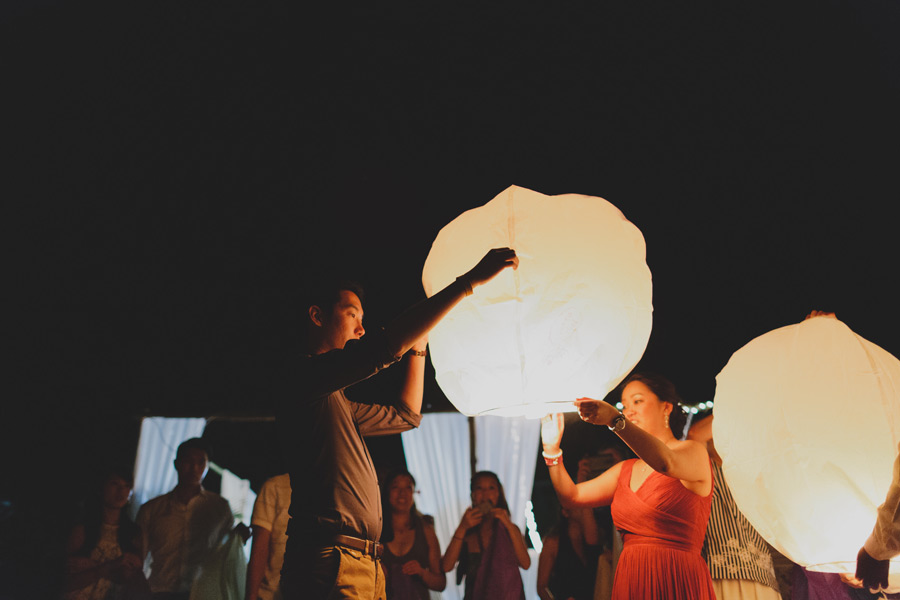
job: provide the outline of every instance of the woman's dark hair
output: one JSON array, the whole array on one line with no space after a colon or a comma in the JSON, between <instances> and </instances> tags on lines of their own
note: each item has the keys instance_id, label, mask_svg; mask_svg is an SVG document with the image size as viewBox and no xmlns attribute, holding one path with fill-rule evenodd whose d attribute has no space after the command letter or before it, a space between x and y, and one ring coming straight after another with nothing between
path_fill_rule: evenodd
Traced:
<instances>
[{"instance_id":1,"label":"woman's dark hair","mask_svg":"<svg viewBox=\"0 0 900 600\"><path fill-rule=\"evenodd\" d=\"M412 482L414 487L416 484L416 480L407 470L398 468L391 471L387 474L381 487L383 524L382 525L382 532L380 541L383 543L391 542L394 538L393 525L391 515L391 509L389 501L390 486L398 477L408 477ZM417 528L422 527L424 522L429 522L433 524L433 520L421 514L413 501L410 511L410 523L413 528Z\"/></svg>"},{"instance_id":2,"label":"woman's dark hair","mask_svg":"<svg viewBox=\"0 0 900 600\"><path fill-rule=\"evenodd\" d=\"M119 465L100 470L85 501L83 515L81 521L84 531L84 543L76 554L87 556L92 552L99 542L103 520L103 498L105 485L113 478L120 478L133 487L133 478L132 469ZM137 546L136 542L139 538L140 532L139 527L128 517L127 508L122 508L120 515L117 536L118 543L123 552L130 552L140 555L141 551Z\"/></svg>"},{"instance_id":3,"label":"woman's dark hair","mask_svg":"<svg viewBox=\"0 0 900 600\"><path fill-rule=\"evenodd\" d=\"M478 479L485 477L492 478L498 486L499 494L497 507L502 508L508 512L509 512L509 507L505 495L503 486L498 477L494 472L488 471L479 471L473 475L470 481L470 492L474 491L475 483Z\"/></svg>"},{"instance_id":4,"label":"woman's dark hair","mask_svg":"<svg viewBox=\"0 0 900 600\"><path fill-rule=\"evenodd\" d=\"M662 402L672 404L673 408L669 417L669 426L675 436L680 439L683 437L686 420L686 415L683 409L681 400L673 383L663 376L655 373L638 371L630 374L618 387L618 396L621 397L621 393L628 384L634 381L640 382L647 386Z\"/></svg>"}]
</instances>

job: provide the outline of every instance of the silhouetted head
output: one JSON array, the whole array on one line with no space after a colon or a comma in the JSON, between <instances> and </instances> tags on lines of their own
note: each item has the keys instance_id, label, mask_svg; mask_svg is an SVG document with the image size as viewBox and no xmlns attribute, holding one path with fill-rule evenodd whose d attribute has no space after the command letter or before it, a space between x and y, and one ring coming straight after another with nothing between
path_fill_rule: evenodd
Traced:
<instances>
[{"instance_id":1,"label":"silhouetted head","mask_svg":"<svg viewBox=\"0 0 900 600\"><path fill-rule=\"evenodd\" d=\"M207 473L210 455L210 445L201 438L192 438L183 442L178 446L174 463L180 485L200 485Z\"/></svg>"}]
</instances>

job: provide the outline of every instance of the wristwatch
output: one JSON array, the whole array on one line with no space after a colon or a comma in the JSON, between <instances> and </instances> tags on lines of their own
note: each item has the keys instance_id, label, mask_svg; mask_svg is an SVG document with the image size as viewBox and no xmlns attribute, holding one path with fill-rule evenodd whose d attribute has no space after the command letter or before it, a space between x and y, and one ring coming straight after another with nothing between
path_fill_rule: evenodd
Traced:
<instances>
[{"instance_id":1,"label":"wristwatch","mask_svg":"<svg viewBox=\"0 0 900 600\"><path fill-rule=\"evenodd\" d=\"M620 413L617 417L615 417L609 426L608 425L609 430L615 432L613 433L618 433L624 429L626 422L625 416Z\"/></svg>"}]
</instances>

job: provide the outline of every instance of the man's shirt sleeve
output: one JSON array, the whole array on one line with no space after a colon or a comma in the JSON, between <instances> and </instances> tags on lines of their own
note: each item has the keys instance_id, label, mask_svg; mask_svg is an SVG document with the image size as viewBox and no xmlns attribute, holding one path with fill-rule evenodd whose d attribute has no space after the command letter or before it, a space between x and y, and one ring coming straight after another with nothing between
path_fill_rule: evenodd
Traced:
<instances>
[{"instance_id":1,"label":"man's shirt sleeve","mask_svg":"<svg viewBox=\"0 0 900 600\"><path fill-rule=\"evenodd\" d=\"M404 405L392 406L373 404L366 404L350 401L350 405L362 436L374 436L400 433L418 427L421 421L421 415L413 412Z\"/></svg>"},{"instance_id":2,"label":"man's shirt sleeve","mask_svg":"<svg viewBox=\"0 0 900 600\"><path fill-rule=\"evenodd\" d=\"M289 367L290 371L288 378L291 384L286 388L291 390L291 397L297 401L311 403L369 377L396 362L402 357L392 356L382 330L373 330L361 339L348 341L344 348L300 359L297 365Z\"/></svg>"},{"instance_id":3,"label":"man's shirt sleeve","mask_svg":"<svg viewBox=\"0 0 900 600\"><path fill-rule=\"evenodd\" d=\"M274 523L276 516L276 508L275 504L276 496L273 484L271 480L267 480L262 487L254 505L251 520L251 525L261 527L269 531L273 531Z\"/></svg>"},{"instance_id":4,"label":"man's shirt sleeve","mask_svg":"<svg viewBox=\"0 0 900 600\"><path fill-rule=\"evenodd\" d=\"M900 445L898 445L898 455L893 468L893 479L884 503L878 509L876 524L872 533L864 545L866 552L876 560L887 560L900 554Z\"/></svg>"}]
</instances>

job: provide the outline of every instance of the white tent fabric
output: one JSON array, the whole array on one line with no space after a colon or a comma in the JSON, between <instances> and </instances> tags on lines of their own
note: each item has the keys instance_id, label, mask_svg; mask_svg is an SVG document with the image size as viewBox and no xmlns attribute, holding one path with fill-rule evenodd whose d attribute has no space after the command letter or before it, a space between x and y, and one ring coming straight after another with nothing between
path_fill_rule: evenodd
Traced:
<instances>
[{"instance_id":1,"label":"white tent fabric","mask_svg":"<svg viewBox=\"0 0 900 600\"><path fill-rule=\"evenodd\" d=\"M174 488L177 481L177 476L173 463L178 445L188 439L201 436L207 423L206 418L177 418L149 417L142 420L139 445L136 458L134 492L131 504L131 517L135 518L138 509L147 501Z\"/></svg>"},{"instance_id":2,"label":"white tent fabric","mask_svg":"<svg viewBox=\"0 0 900 600\"><path fill-rule=\"evenodd\" d=\"M475 418L476 460L476 469L496 472L503 486L509 504L513 522L522 530L525 526L525 503L531 499L538 446L540 441L540 420L515 417L480 416Z\"/></svg>"},{"instance_id":3,"label":"white tent fabric","mask_svg":"<svg viewBox=\"0 0 900 600\"><path fill-rule=\"evenodd\" d=\"M416 479L418 494L416 504L421 513L434 516L436 532L443 553L457 526L462 514L469 505L470 452L467 416L457 413L432 413L425 416L418 428L401 434L408 469ZM440 597L449 600L461 600L464 588L455 586L455 575L452 571L447 577L447 587Z\"/></svg>"},{"instance_id":4,"label":"white tent fabric","mask_svg":"<svg viewBox=\"0 0 900 600\"><path fill-rule=\"evenodd\" d=\"M492 471L497 474L503 486L513 521L524 534L525 528L525 505L531 498L532 494L537 453L540 441L540 420L517 417L480 416L475 418L476 462L476 469ZM526 598L538 598L536 588L538 553L531 551L531 567L522 573Z\"/></svg>"},{"instance_id":5,"label":"white tent fabric","mask_svg":"<svg viewBox=\"0 0 900 600\"><path fill-rule=\"evenodd\" d=\"M437 535L443 552L452 536L464 511L470 504L469 482L471 475L470 467L469 432L467 417L458 413L434 413L424 416L420 428L401 434L408 467L416 479L419 494L415 502L420 511L434 516ZM477 469L495 471L503 484L514 522L522 529L525 523L525 503L531 496L539 437L539 421L520 418L476 417L475 426ZM523 576L526 598L537 599L536 588L537 554L532 551L532 566ZM455 586L455 572L450 572L447 587L442 594L432 596L450 600L460 600L463 595L463 586Z\"/></svg>"},{"instance_id":6,"label":"white tent fabric","mask_svg":"<svg viewBox=\"0 0 900 600\"><path fill-rule=\"evenodd\" d=\"M251 488L249 480L241 478L227 469L221 469L221 480L220 495L228 501L236 522L240 521L249 526L251 521L252 512L257 495Z\"/></svg>"}]
</instances>

